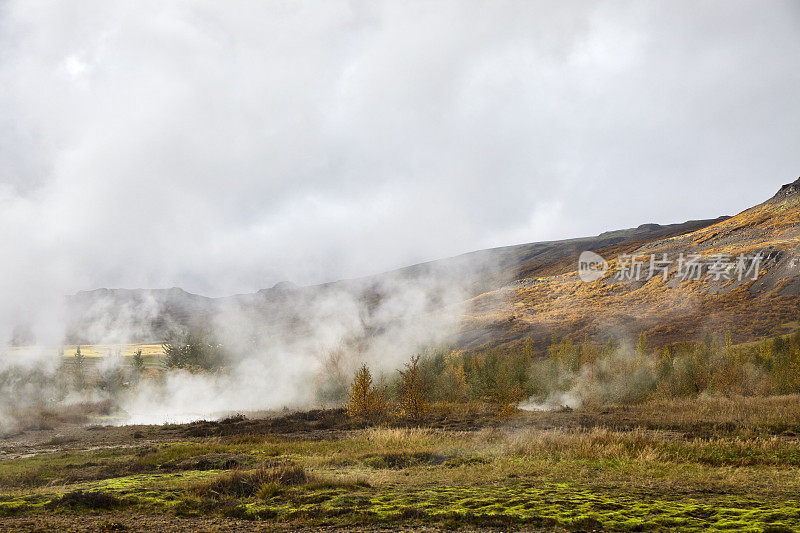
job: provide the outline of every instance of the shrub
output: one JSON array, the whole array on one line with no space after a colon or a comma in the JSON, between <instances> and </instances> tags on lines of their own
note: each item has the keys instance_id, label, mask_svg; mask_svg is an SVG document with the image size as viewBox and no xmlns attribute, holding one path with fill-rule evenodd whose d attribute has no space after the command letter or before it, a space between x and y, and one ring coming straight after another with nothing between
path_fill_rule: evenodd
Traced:
<instances>
[{"instance_id":1,"label":"shrub","mask_svg":"<svg viewBox=\"0 0 800 533\"><path fill-rule=\"evenodd\" d=\"M595 341L574 342L569 339L553 340L544 357L535 357L532 344L524 340L513 346L473 352L430 350L421 358L415 357L400 373L397 388L402 409L408 416L419 416L421 410L415 407L418 398L435 402L461 402L480 401L500 406L503 413L513 413L515 404L526 397L545 404L566 395L591 403L637 403L659 396L667 398L694 397L700 394L733 395L791 394L800 392L800 332L787 337L778 337L758 343L734 345L731 333L715 338L710 335L702 342L681 342L662 347L648 346L647 335L641 334L636 344L629 341L599 343ZM371 390L371 380L359 385L361 405L369 404L367 391Z\"/></svg>"},{"instance_id":2,"label":"shrub","mask_svg":"<svg viewBox=\"0 0 800 533\"><path fill-rule=\"evenodd\" d=\"M436 388L439 392L440 400L459 401L469 401L470 391L464 366L463 353L454 351L449 354L445 361L446 366L440 378L436 382Z\"/></svg>"},{"instance_id":3,"label":"shrub","mask_svg":"<svg viewBox=\"0 0 800 533\"><path fill-rule=\"evenodd\" d=\"M131 361L131 366L134 374L137 378L143 373L145 368L145 364L141 347L133 354Z\"/></svg>"},{"instance_id":4,"label":"shrub","mask_svg":"<svg viewBox=\"0 0 800 533\"><path fill-rule=\"evenodd\" d=\"M772 365L775 383L776 392L783 394L787 394L800 392L800 339L794 336L787 342L779 337L774 340L773 347L774 352Z\"/></svg>"},{"instance_id":5,"label":"shrub","mask_svg":"<svg viewBox=\"0 0 800 533\"><path fill-rule=\"evenodd\" d=\"M386 405L383 393L372 385L372 376L367 366L364 363L356 373L354 380L351 387L347 409L348 413L351 417L361 417L378 415L386 412Z\"/></svg>"},{"instance_id":6,"label":"shrub","mask_svg":"<svg viewBox=\"0 0 800 533\"><path fill-rule=\"evenodd\" d=\"M398 370L401 377L400 388L400 401L403 414L413 419L417 419L424 415L429 409L427 394L428 387L421 373L419 364L420 358L419 354L411 357L411 361L405 364L405 370Z\"/></svg>"},{"instance_id":7,"label":"shrub","mask_svg":"<svg viewBox=\"0 0 800 533\"><path fill-rule=\"evenodd\" d=\"M528 380L524 376L521 378L515 374L514 359L507 359L500 364L496 365L493 378L490 389L492 402L500 406L502 413L507 415L513 412L515 406L525 398L525 393L522 387L521 383Z\"/></svg>"},{"instance_id":8,"label":"shrub","mask_svg":"<svg viewBox=\"0 0 800 533\"><path fill-rule=\"evenodd\" d=\"M469 400L470 390L465 369L465 358L463 352L444 349L428 350L419 362L421 378L428 387L427 396L430 401L465 402Z\"/></svg>"},{"instance_id":9,"label":"shrub","mask_svg":"<svg viewBox=\"0 0 800 533\"><path fill-rule=\"evenodd\" d=\"M226 359L222 345L212 340L204 330L197 330L186 333L174 333L162 345L165 354L164 365L168 368L178 368L192 370L215 370L221 368L224 364Z\"/></svg>"},{"instance_id":10,"label":"shrub","mask_svg":"<svg viewBox=\"0 0 800 533\"><path fill-rule=\"evenodd\" d=\"M49 507L66 507L70 508L83 507L91 509L109 509L119 505L120 501L114 496L110 494L98 491L88 492L77 490L65 494L48 504Z\"/></svg>"},{"instance_id":11,"label":"shrub","mask_svg":"<svg viewBox=\"0 0 800 533\"><path fill-rule=\"evenodd\" d=\"M323 360L323 370L317 381L315 388L315 396L317 401L324 406L340 406L346 403L348 398L348 393L349 381L344 370L345 364L345 352L344 347L340 346L332 350L328 351Z\"/></svg>"},{"instance_id":12,"label":"shrub","mask_svg":"<svg viewBox=\"0 0 800 533\"><path fill-rule=\"evenodd\" d=\"M81 351L81 346L77 346L74 356L74 380L75 388L79 390L84 389L86 385L85 366L85 357Z\"/></svg>"},{"instance_id":13,"label":"shrub","mask_svg":"<svg viewBox=\"0 0 800 533\"><path fill-rule=\"evenodd\" d=\"M283 487L308 484L313 479L301 466L291 462L287 461L276 463L265 463L255 470L235 470L220 475L211 480L206 480L196 483L191 487L191 491L200 496L208 496L216 498L230 497L235 498L247 498L258 495L263 496L274 493L279 489Z\"/></svg>"},{"instance_id":14,"label":"shrub","mask_svg":"<svg viewBox=\"0 0 800 533\"><path fill-rule=\"evenodd\" d=\"M643 331L639 336L639 337L635 351L636 356L640 358L645 357L648 353L648 346L646 334Z\"/></svg>"},{"instance_id":15,"label":"shrub","mask_svg":"<svg viewBox=\"0 0 800 533\"><path fill-rule=\"evenodd\" d=\"M235 470L218 476L210 481L201 482L192 487L192 492L202 496L208 496L218 498L224 497L247 498L255 495L262 485L260 478L255 471L245 471Z\"/></svg>"}]
</instances>

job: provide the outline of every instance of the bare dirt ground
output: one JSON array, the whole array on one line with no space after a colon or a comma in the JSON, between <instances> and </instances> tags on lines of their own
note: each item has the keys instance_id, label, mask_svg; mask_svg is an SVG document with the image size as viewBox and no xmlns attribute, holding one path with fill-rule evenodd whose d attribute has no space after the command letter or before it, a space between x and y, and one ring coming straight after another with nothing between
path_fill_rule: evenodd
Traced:
<instances>
[{"instance_id":1,"label":"bare dirt ground","mask_svg":"<svg viewBox=\"0 0 800 533\"><path fill-rule=\"evenodd\" d=\"M221 518L183 518L166 515L154 516L150 514L134 515L125 513L97 515L87 515L74 516L68 515L57 515L41 516L19 519L0 518L0 531L60 531L83 532L113 531L146 532L156 531L165 533L190 531L197 532L240 532L263 531L331 532L350 531L377 532L399 530L395 527L379 526L339 527L312 527L280 525L256 522L249 520L236 520ZM438 528L423 526L403 526L402 530L422 533L439 531ZM544 531L541 529L523 529L523 531ZM466 529L462 531L481 531L477 529Z\"/></svg>"},{"instance_id":2,"label":"bare dirt ground","mask_svg":"<svg viewBox=\"0 0 800 533\"><path fill-rule=\"evenodd\" d=\"M586 407L576 410L565 408L548 411L519 411L510 417L498 417L492 409L484 406L442 410L436 410L422 419L382 421L383 425L398 427L422 427L450 431L475 431L485 428L585 429L602 427L614 430L650 429L671 432L686 438L700 438L744 430L791 437L800 436L800 410L787 409L784 400L756 398L740 398L733 401L679 402L652 402L641 405L629 405ZM282 412L260 412L252 419L253 414L232 417L219 421L199 421L185 424L113 426L64 422L54 422L52 427L22 430L0 439L0 460L62 450L136 447L195 438L220 437L248 434L268 434L290 439L317 439L344 436L347 432L371 426L376 422L349 418L343 409L319 409L310 411Z\"/></svg>"}]
</instances>

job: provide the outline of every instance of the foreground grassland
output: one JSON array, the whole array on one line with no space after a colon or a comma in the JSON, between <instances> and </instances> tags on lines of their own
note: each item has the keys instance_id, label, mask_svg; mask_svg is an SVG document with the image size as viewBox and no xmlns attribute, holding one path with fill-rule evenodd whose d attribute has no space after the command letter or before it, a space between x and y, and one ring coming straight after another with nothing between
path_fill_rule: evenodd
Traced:
<instances>
[{"instance_id":1,"label":"foreground grassland","mask_svg":"<svg viewBox=\"0 0 800 533\"><path fill-rule=\"evenodd\" d=\"M242 530L269 527L309 529L327 527L568 530L796 531L800 523L800 396L753 399L700 399L536 413L520 412L502 419L485 410L441 407L420 422L395 420L377 425L350 419L341 411L316 411L256 420L241 418L184 425L124 427L66 427L45 431L30 431L0 440L0 528L60 528L109 530L168 529Z\"/></svg>"}]
</instances>

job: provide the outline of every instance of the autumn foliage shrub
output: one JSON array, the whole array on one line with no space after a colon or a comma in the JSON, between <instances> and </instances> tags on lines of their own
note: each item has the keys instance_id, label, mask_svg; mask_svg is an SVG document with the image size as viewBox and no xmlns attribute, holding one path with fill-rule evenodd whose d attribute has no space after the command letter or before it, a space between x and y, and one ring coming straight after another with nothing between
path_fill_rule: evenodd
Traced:
<instances>
[{"instance_id":1,"label":"autumn foliage shrub","mask_svg":"<svg viewBox=\"0 0 800 533\"><path fill-rule=\"evenodd\" d=\"M530 342L522 341L521 345L470 352L440 348L426 351L422 356L414 356L395 376L394 391L399 413L406 418L419 419L434 405L484 405L511 415L522 402L547 406L591 404L634 404L654 399L693 398L701 395L724 396L762 396L800 393L800 332L790 336L764 340L759 343L733 345L730 334L718 337L708 336L704 341L676 343L652 349L645 335L638 336L638 341L576 342L569 339L555 340L545 352L535 352ZM366 366L361 366L350 388L348 411L351 416L370 416L388 413L388 404L382 393L373 385L372 376Z\"/></svg>"},{"instance_id":2,"label":"autumn foliage shrub","mask_svg":"<svg viewBox=\"0 0 800 533\"><path fill-rule=\"evenodd\" d=\"M351 386L347 408L348 414L353 417L370 417L385 414L387 407L383 392L378 390L373 384L372 375L366 364L362 364L356 374Z\"/></svg>"},{"instance_id":3,"label":"autumn foliage shrub","mask_svg":"<svg viewBox=\"0 0 800 533\"><path fill-rule=\"evenodd\" d=\"M422 374L419 363L420 359L420 355L416 355L411 358L410 362L406 363L404 370L398 370L401 378L400 385L400 401L402 413L406 416L415 419L422 417L429 410L429 406L427 397L428 387Z\"/></svg>"}]
</instances>

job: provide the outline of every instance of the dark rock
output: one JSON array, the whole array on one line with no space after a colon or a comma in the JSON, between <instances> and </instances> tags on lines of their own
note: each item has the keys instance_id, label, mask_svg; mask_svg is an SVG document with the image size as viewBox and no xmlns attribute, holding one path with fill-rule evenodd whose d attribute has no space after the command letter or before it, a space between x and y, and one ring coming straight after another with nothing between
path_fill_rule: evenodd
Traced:
<instances>
[{"instance_id":1,"label":"dark rock","mask_svg":"<svg viewBox=\"0 0 800 533\"><path fill-rule=\"evenodd\" d=\"M779 200L794 196L800 194L800 178L792 183L784 185L781 188L778 192L773 198L775 200Z\"/></svg>"},{"instance_id":2,"label":"dark rock","mask_svg":"<svg viewBox=\"0 0 800 533\"><path fill-rule=\"evenodd\" d=\"M660 229L663 227L659 224L652 223L649 223L645 224L639 225L637 229L651 231L655 231Z\"/></svg>"}]
</instances>

